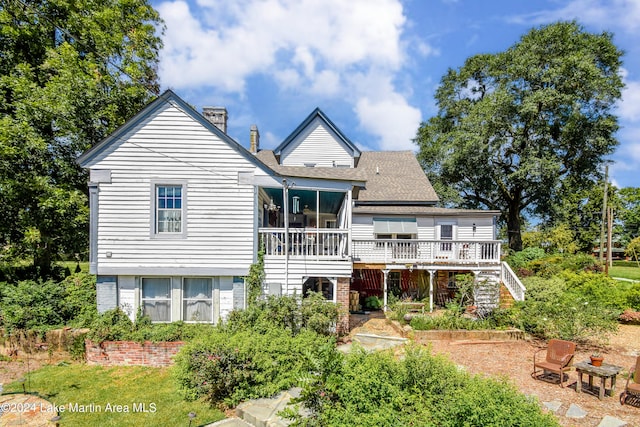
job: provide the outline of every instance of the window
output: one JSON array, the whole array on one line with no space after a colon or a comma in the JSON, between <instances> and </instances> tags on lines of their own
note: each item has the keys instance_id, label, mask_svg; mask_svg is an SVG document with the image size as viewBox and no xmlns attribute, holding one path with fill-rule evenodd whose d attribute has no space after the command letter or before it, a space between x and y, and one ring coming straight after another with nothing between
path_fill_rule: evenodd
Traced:
<instances>
[{"instance_id":1,"label":"window","mask_svg":"<svg viewBox=\"0 0 640 427\"><path fill-rule=\"evenodd\" d=\"M149 316L152 321L167 322L171 321L171 278L142 278L142 302L143 314Z\"/></svg>"},{"instance_id":2,"label":"window","mask_svg":"<svg viewBox=\"0 0 640 427\"><path fill-rule=\"evenodd\" d=\"M176 185L158 185L156 188L156 233L182 233L182 202L183 198L182 191L182 186Z\"/></svg>"},{"instance_id":3,"label":"window","mask_svg":"<svg viewBox=\"0 0 640 427\"><path fill-rule=\"evenodd\" d=\"M440 224L440 240L453 240L453 224ZM442 243L441 244L441 251L452 251L452 243L450 242Z\"/></svg>"},{"instance_id":4,"label":"window","mask_svg":"<svg viewBox=\"0 0 640 427\"><path fill-rule=\"evenodd\" d=\"M334 283L329 279L325 277L310 277L303 283L303 296L307 296L310 291L321 293L324 297L326 299L330 301L334 301Z\"/></svg>"},{"instance_id":5,"label":"window","mask_svg":"<svg viewBox=\"0 0 640 427\"><path fill-rule=\"evenodd\" d=\"M213 305L212 278L183 278L183 312L182 316L184 321L205 322L213 322Z\"/></svg>"}]
</instances>

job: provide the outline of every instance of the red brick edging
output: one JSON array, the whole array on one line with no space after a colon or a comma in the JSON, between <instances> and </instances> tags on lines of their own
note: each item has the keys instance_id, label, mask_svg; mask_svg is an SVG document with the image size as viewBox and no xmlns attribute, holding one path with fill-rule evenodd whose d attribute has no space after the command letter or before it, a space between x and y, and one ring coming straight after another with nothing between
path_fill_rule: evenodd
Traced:
<instances>
[{"instance_id":1,"label":"red brick edging","mask_svg":"<svg viewBox=\"0 0 640 427\"><path fill-rule=\"evenodd\" d=\"M131 366L138 365L142 366L163 367L169 366L174 363L173 358L185 343L181 341L173 342L155 342L146 341L142 343L133 341L106 341L99 343L95 343L90 340L85 340L86 356L86 362L91 365L114 366Z\"/></svg>"}]
</instances>

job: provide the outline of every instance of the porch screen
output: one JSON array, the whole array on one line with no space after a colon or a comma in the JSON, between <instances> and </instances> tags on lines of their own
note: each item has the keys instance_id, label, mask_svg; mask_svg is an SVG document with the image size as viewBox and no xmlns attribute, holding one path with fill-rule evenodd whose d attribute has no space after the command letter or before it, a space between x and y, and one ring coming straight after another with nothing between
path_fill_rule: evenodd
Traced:
<instances>
[{"instance_id":1,"label":"porch screen","mask_svg":"<svg viewBox=\"0 0 640 427\"><path fill-rule=\"evenodd\" d=\"M416 218L374 218L374 234L411 234L416 235L418 232Z\"/></svg>"}]
</instances>

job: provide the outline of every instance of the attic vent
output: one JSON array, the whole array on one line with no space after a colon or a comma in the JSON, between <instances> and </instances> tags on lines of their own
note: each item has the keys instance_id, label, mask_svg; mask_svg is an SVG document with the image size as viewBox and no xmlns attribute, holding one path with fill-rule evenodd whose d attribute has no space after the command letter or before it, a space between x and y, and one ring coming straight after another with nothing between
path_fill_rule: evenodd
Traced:
<instances>
[{"instance_id":1,"label":"attic vent","mask_svg":"<svg viewBox=\"0 0 640 427\"><path fill-rule=\"evenodd\" d=\"M316 165L316 163L304 163L304 166L307 167L315 167Z\"/></svg>"},{"instance_id":2,"label":"attic vent","mask_svg":"<svg viewBox=\"0 0 640 427\"><path fill-rule=\"evenodd\" d=\"M226 134L227 130L227 123L228 115L227 111L225 107L203 107L203 116L213 124L224 133Z\"/></svg>"}]
</instances>

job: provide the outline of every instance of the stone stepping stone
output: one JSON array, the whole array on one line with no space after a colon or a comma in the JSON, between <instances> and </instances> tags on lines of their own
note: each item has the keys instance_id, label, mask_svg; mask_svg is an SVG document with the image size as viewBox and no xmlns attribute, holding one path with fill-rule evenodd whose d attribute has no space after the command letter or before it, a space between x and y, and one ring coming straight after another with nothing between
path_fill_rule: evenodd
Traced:
<instances>
[{"instance_id":1,"label":"stone stepping stone","mask_svg":"<svg viewBox=\"0 0 640 427\"><path fill-rule=\"evenodd\" d=\"M555 400L554 401L548 402L543 402L544 407L545 407L550 411L554 413L555 413L559 410L562 405L562 402Z\"/></svg>"},{"instance_id":2,"label":"stone stepping stone","mask_svg":"<svg viewBox=\"0 0 640 427\"><path fill-rule=\"evenodd\" d=\"M601 420L597 427L624 427L628 425L625 421L616 418L608 415Z\"/></svg>"},{"instance_id":3,"label":"stone stepping stone","mask_svg":"<svg viewBox=\"0 0 640 427\"><path fill-rule=\"evenodd\" d=\"M572 403L566 413L565 416L569 418L583 418L587 416L587 412L579 406L575 404Z\"/></svg>"}]
</instances>

